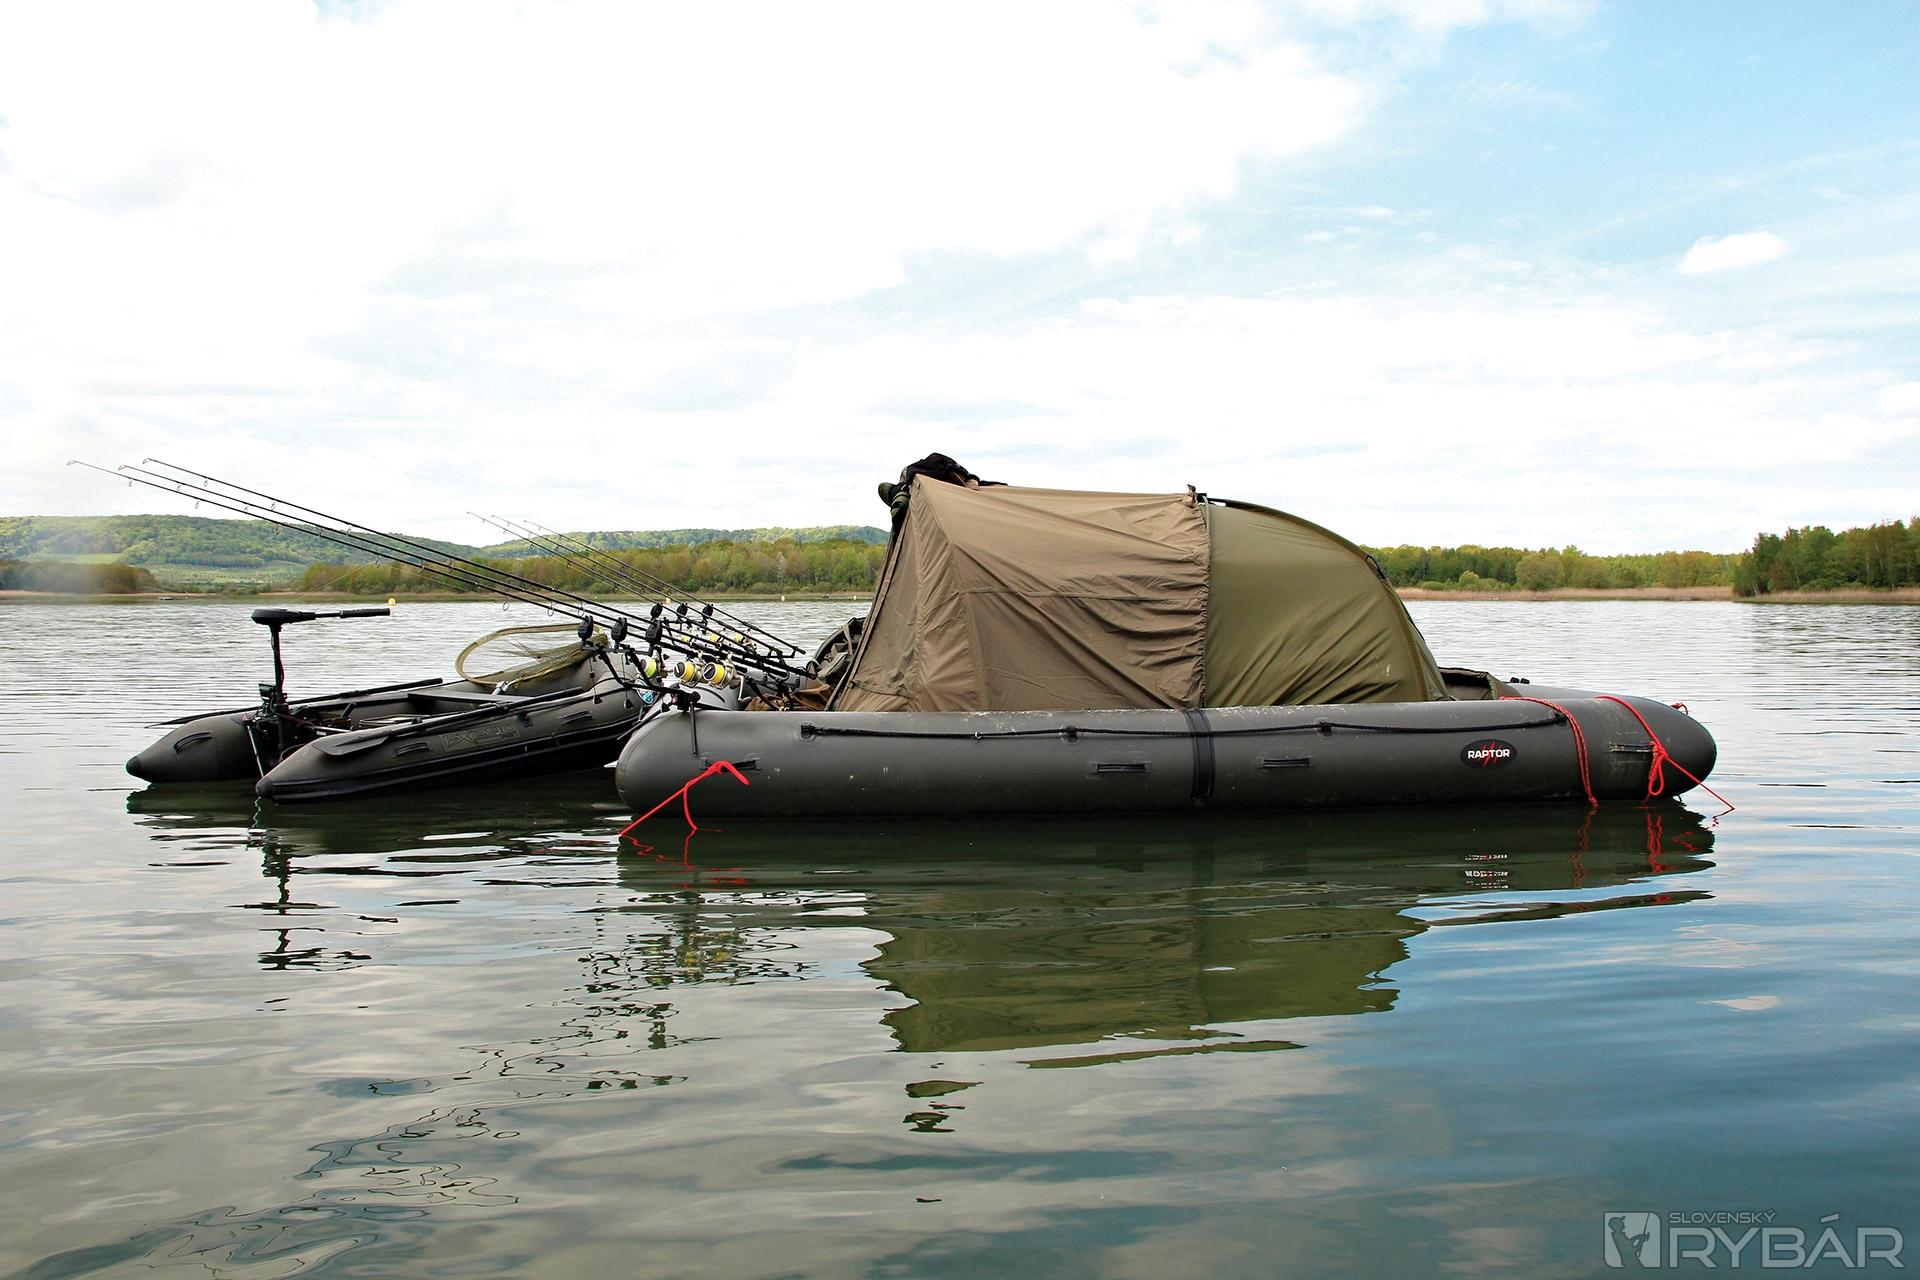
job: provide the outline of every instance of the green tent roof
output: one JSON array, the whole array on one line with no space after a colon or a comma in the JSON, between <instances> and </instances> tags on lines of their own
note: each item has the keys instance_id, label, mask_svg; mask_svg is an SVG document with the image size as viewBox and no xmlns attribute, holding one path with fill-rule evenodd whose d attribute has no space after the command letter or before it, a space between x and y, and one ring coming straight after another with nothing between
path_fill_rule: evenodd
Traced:
<instances>
[{"instance_id":1,"label":"green tent roof","mask_svg":"<svg viewBox=\"0 0 1920 1280\"><path fill-rule=\"evenodd\" d=\"M893 540L855 664L834 705L845 710L1002 710L1310 704L1444 699L1444 679L1400 601L1361 548L1308 521L1250 504L1211 502L1194 495L1100 493L1001 486L971 488L915 477L906 516Z\"/></svg>"}]
</instances>

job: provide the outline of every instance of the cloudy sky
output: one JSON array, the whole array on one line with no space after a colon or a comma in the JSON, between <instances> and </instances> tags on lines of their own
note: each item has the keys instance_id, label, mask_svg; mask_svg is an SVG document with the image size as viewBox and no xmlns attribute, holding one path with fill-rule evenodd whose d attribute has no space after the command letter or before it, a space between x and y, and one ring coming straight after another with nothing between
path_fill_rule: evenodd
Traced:
<instances>
[{"instance_id":1,"label":"cloudy sky","mask_svg":"<svg viewBox=\"0 0 1920 1280\"><path fill-rule=\"evenodd\" d=\"M190 510L64 464L158 455L374 523L469 541L490 540L469 509L581 529L881 522L874 484L932 448L1014 483L1141 490L1200 489L1282 506L1370 543L1477 541L1609 551L1745 547L1757 530L1920 514L1920 11L1908 4L1697 3L1600 6L1539 0L1299 0L1289 3L730 3L228 0L0 3L0 515Z\"/></svg>"}]
</instances>

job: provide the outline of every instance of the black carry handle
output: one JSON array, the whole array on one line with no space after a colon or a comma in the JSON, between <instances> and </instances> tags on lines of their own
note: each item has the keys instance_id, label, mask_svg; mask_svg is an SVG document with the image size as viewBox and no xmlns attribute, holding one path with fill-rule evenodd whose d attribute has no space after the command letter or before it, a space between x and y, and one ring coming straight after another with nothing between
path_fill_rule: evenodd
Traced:
<instances>
[{"instance_id":1,"label":"black carry handle","mask_svg":"<svg viewBox=\"0 0 1920 1280\"><path fill-rule=\"evenodd\" d=\"M274 628L293 623L307 622L327 618L349 618L383 616L391 616L391 607L368 607L330 612L303 611L278 608L262 608L254 610L250 616L253 622Z\"/></svg>"}]
</instances>

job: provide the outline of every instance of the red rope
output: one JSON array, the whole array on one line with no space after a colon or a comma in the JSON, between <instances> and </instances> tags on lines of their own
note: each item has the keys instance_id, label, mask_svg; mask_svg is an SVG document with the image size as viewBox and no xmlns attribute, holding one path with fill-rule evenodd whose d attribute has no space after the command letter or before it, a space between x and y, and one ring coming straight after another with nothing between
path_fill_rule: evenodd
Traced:
<instances>
[{"instance_id":1,"label":"red rope","mask_svg":"<svg viewBox=\"0 0 1920 1280\"><path fill-rule=\"evenodd\" d=\"M1734 811L1736 807L1675 759L1641 713L1624 699L1611 695L1597 695L1599 699L1615 702L1628 710L1646 731L1652 744L1652 757L1649 768L1647 797L1649 801L1665 792L1664 767L1669 764L1702 789L1726 806L1726 814Z\"/></svg>"},{"instance_id":2,"label":"red rope","mask_svg":"<svg viewBox=\"0 0 1920 1280\"><path fill-rule=\"evenodd\" d=\"M1542 705L1559 713L1567 722L1572 732L1575 748L1575 756L1582 788L1590 806L1597 806L1598 802L1591 784L1590 755L1581 725L1565 707L1546 699L1519 695L1505 695L1502 700L1522 700Z\"/></svg>"},{"instance_id":3,"label":"red rope","mask_svg":"<svg viewBox=\"0 0 1920 1280\"><path fill-rule=\"evenodd\" d=\"M708 778L724 772L731 775L744 786L751 784L730 761L720 760L710 765L700 773L691 778L677 790L624 828L619 834L622 838L678 798L683 801L683 812L692 831L701 830L691 816L689 793L693 786Z\"/></svg>"}]
</instances>

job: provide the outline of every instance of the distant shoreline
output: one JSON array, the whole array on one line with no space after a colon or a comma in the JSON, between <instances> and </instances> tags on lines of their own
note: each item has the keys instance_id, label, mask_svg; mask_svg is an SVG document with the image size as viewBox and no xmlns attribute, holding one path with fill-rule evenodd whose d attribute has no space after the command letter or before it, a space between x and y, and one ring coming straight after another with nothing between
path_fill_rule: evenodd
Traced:
<instances>
[{"instance_id":1,"label":"distant shoreline","mask_svg":"<svg viewBox=\"0 0 1920 1280\"><path fill-rule=\"evenodd\" d=\"M237 603L264 601L280 603L307 602L330 604L383 604L390 596L378 594L291 591L235 593L172 591L118 594L86 594L0 589L0 603L120 602L129 603L190 602L219 601ZM863 602L871 599L871 592L790 592L783 594L749 594L705 593L695 598L681 593L676 598L733 603ZM441 602L501 603L503 598L482 592L414 592L392 596L399 604ZM598 598L613 603L629 603L653 599L630 594Z\"/></svg>"},{"instance_id":2,"label":"distant shoreline","mask_svg":"<svg viewBox=\"0 0 1920 1280\"><path fill-rule=\"evenodd\" d=\"M1533 602L1621 600L1695 602L1727 602L1749 604L1920 604L1920 587L1836 589L1824 591L1791 591L1744 597L1735 595L1731 586L1706 586L1683 588L1652 587L1638 588L1559 588L1547 591L1507 590L1437 590L1415 587L1395 588L1404 600L1495 600Z\"/></svg>"},{"instance_id":3,"label":"distant shoreline","mask_svg":"<svg viewBox=\"0 0 1920 1280\"><path fill-rule=\"evenodd\" d=\"M1439 590L1417 587L1395 588L1401 599L1425 601L1501 601L1524 602L1591 601L1727 602L1757 604L1920 604L1920 587L1783 592L1751 597L1735 597L1731 587L1682 588L1560 588L1546 591L1510 590ZM386 597L352 593L287 591L244 594L230 594L170 591L133 594L74 594L0 589L0 603L145 603L177 601L363 603L382 603ZM698 599L732 603L861 603L872 599L869 593L788 592L784 595L708 593ZM403 604L437 602L496 602L498 598L481 593L441 593L412 593L395 597ZM636 600L638 596L607 597L614 602Z\"/></svg>"}]
</instances>

